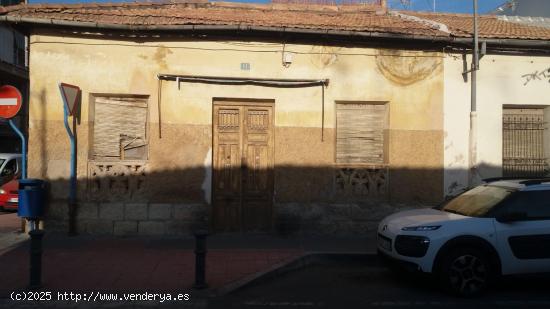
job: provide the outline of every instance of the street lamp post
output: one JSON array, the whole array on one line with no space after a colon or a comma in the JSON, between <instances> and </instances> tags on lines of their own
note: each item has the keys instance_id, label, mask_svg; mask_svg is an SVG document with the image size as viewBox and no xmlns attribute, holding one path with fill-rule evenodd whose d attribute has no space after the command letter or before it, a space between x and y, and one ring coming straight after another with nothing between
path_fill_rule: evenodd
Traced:
<instances>
[{"instance_id":1,"label":"street lamp post","mask_svg":"<svg viewBox=\"0 0 550 309\"><path fill-rule=\"evenodd\" d=\"M469 143L469 188L476 184L477 166L477 92L476 84L477 80L477 71L479 67L479 55L478 32L478 18L477 14L478 8L478 4L477 0L473 0L473 42L473 53L471 67L471 103L470 120Z\"/></svg>"}]
</instances>

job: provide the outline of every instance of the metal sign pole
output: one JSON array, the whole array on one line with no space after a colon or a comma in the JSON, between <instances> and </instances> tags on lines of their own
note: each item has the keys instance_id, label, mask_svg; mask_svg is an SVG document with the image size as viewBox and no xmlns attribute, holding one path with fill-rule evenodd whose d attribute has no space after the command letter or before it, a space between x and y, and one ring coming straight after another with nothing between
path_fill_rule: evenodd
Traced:
<instances>
[{"instance_id":1,"label":"metal sign pole","mask_svg":"<svg viewBox=\"0 0 550 309\"><path fill-rule=\"evenodd\" d=\"M30 224L30 229L29 233L30 239L30 275L29 288L33 289L37 289L41 287L42 263L42 239L45 233L39 229L38 222L43 213L43 205L44 200L43 191L44 187L42 182L36 179L31 180L27 179L27 150L26 139L24 135L15 124L12 118L16 116L22 105L22 97L18 89L12 86L7 85L0 87L0 117L9 119L9 125L20 138L22 143L21 170L21 176L19 180L18 201L18 216L27 219ZM41 205L42 209L38 209Z\"/></svg>"},{"instance_id":2,"label":"metal sign pole","mask_svg":"<svg viewBox=\"0 0 550 309\"><path fill-rule=\"evenodd\" d=\"M26 139L24 135L15 124L12 119L9 119L8 122L13 131L20 137L22 146L22 151L21 149L22 157L22 162L21 179L26 179L27 177L27 169L26 148ZM26 228L26 221L22 217L21 222L21 231L24 232ZM34 225L33 222L30 222L30 230L34 229Z\"/></svg>"},{"instance_id":3,"label":"metal sign pole","mask_svg":"<svg viewBox=\"0 0 550 309\"><path fill-rule=\"evenodd\" d=\"M69 210L69 235L76 235L75 212L76 208L76 152L75 137L73 133L70 128L68 120L69 115L68 106L65 96L62 95L63 100L64 112L64 124L68 135L70 140L71 157L70 162L70 183L69 204L68 202ZM60 84L60 90L63 92Z\"/></svg>"},{"instance_id":4,"label":"metal sign pole","mask_svg":"<svg viewBox=\"0 0 550 309\"><path fill-rule=\"evenodd\" d=\"M27 142L25 136L15 124L12 118L18 114L23 104L23 97L18 89L10 85L5 85L0 88L0 118L6 118L12 130L18 135L21 140L21 180L27 179ZM25 219L21 219L21 231L24 232L26 225Z\"/></svg>"},{"instance_id":5,"label":"metal sign pole","mask_svg":"<svg viewBox=\"0 0 550 309\"><path fill-rule=\"evenodd\" d=\"M10 126L16 133L20 138L21 139L22 147L22 172L21 179L26 179L27 175L27 171L26 148L26 140L24 135L15 124L12 119L9 119L8 122Z\"/></svg>"}]
</instances>

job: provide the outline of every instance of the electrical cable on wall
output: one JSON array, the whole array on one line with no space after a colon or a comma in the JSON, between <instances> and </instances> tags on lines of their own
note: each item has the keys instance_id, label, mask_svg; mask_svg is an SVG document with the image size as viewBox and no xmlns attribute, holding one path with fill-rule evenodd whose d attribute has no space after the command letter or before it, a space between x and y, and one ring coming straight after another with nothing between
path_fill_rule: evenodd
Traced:
<instances>
[{"instance_id":1,"label":"electrical cable on wall","mask_svg":"<svg viewBox=\"0 0 550 309\"><path fill-rule=\"evenodd\" d=\"M324 142L324 135L325 93L324 88L328 86L329 82L329 79L283 79L261 78L247 78L231 77L209 76L183 75L169 74L158 74L159 85L161 80L177 81L178 90L180 82L200 83L226 85L250 85L266 87L285 88L293 88L316 87L320 86L322 88L321 107L322 108L321 115L321 141ZM158 104L159 108L159 138L160 136L160 118L161 120L160 109L161 89L160 85L158 94L159 100Z\"/></svg>"},{"instance_id":2,"label":"electrical cable on wall","mask_svg":"<svg viewBox=\"0 0 550 309\"><path fill-rule=\"evenodd\" d=\"M158 117L158 129L159 139L163 138L162 137L161 115L161 101L162 83L162 79L159 78L158 81L158 95L157 99Z\"/></svg>"},{"instance_id":3,"label":"electrical cable on wall","mask_svg":"<svg viewBox=\"0 0 550 309\"><path fill-rule=\"evenodd\" d=\"M237 52L260 53L280 53L281 49L271 50L254 50L248 49L226 48L204 48L200 47L178 46L153 45L141 44L132 44L110 43L112 44L98 43L62 42L57 41L42 41L38 42L31 42L30 45L39 44L55 44L72 45L95 46L112 46L135 47L160 48L159 47L172 49L195 50L203 51L222 52ZM427 55L422 54L414 55L401 55L386 53L388 54L380 53L350 53L328 52L307 52L292 50L285 50L285 52L301 55L327 55L350 56L362 56L373 57L382 56L402 58L410 58L415 57L420 58L424 57L429 58L443 58L443 56L435 55L431 54ZM229 43L220 42L222 44L234 45Z\"/></svg>"}]
</instances>

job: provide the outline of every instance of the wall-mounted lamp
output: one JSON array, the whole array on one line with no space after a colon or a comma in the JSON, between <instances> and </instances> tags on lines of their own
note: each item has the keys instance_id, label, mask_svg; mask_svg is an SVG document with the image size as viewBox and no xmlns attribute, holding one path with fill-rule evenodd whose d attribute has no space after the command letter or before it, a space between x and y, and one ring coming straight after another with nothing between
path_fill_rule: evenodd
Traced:
<instances>
[{"instance_id":1,"label":"wall-mounted lamp","mask_svg":"<svg viewBox=\"0 0 550 309\"><path fill-rule=\"evenodd\" d=\"M288 67L292 64L293 58L293 53L284 51L286 52L283 52L282 62L284 67Z\"/></svg>"}]
</instances>

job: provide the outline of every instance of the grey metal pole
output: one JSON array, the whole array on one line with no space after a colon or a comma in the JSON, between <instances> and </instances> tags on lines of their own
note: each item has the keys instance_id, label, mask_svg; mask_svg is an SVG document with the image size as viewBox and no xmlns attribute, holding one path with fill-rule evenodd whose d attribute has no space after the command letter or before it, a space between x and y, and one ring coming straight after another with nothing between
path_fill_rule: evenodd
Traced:
<instances>
[{"instance_id":1,"label":"grey metal pole","mask_svg":"<svg viewBox=\"0 0 550 309\"><path fill-rule=\"evenodd\" d=\"M474 6L474 22L473 20L474 28L474 39L473 56L472 67L471 100L471 111L477 111L476 92L476 72L479 66L479 52L478 29L478 20L477 11L478 7L477 4L477 0L473 0Z\"/></svg>"},{"instance_id":2,"label":"grey metal pole","mask_svg":"<svg viewBox=\"0 0 550 309\"><path fill-rule=\"evenodd\" d=\"M206 280L206 256L207 252L206 243L206 237L208 236L208 232L204 230L200 230L195 232L195 280L194 289L204 289L208 287Z\"/></svg>"},{"instance_id":3,"label":"grey metal pole","mask_svg":"<svg viewBox=\"0 0 550 309\"><path fill-rule=\"evenodd\" d=\"M478 4L477 0L473 0L473 23L474 27L473 32L473 44L474 42L471 69L471 102L470 123L469 146L469 188L476 184L477 164L477 71L479 67L479 60L478 27L478 15L477 17Z\"/></svg>"},{"instance_id":4,"label":"grey metal pole","mask_svg":"<svg viewBox=\"0 0 550 309\"><path fill-rule=\"evenodd\" d=\"M29 233L31 239L30 244L30 280L29 289L39 289L42 285L42 239L44 235L44 231L36 229L32 229Z\"/></svg>"}]
</instances>

